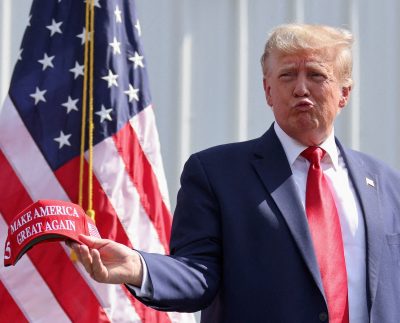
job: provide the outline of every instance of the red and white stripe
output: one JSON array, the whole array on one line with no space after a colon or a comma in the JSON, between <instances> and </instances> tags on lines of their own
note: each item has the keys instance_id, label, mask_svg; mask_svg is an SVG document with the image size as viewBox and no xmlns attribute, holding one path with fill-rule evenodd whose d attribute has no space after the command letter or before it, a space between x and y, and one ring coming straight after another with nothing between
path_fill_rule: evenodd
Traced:
<instances>
[{"instance_id":1,"label":"red and white stripe","mask_svg":"<svg viewBox=\"0 0 400 323\"><path fill-rule=\"evenodd\" d=\"M136 116L114 136L94 146L94 192L93 201L96 214L96 224L101 235L141 250L164 253L168 251L169 232L171 220L169 210L168 194L159 151L159 142L152 109L148 107ZM27 321L44 322L194 322L194 317L189 314L165 313L151 310L133 298L124 286L100 284L93 281L80 264L71 262L69 258L69 249L62 243L57 242L33 247L15 266L5 268L1 262L0 269L0 321L21 322ZM53 173L24 125L11 100L7 98L0 112L0 253L4 255L4 244L8 225L13 217L18 211L34 201L41 199L77 200L79 159L74 159Z\"/></svg>"},{"instance_id":2,"label":"red and white stripe","mask_svg":"<svg viewBox=\"0 0 400 323\"><path fill-rule=\"evenodd\" d=\"M7 270L3 268L0 271L0 278L4 292L9 294L9 296L13 301L12 310L7 314L3 312L3 306L0 312L0 322L18 322L26 320L33 322L42 321L42 315L40 309L46 303L47 314L46 314L49 321L51 320L59 322L71 322L71 321L54 297L48 286L36 269L31 260L27 257L22 257L13 270ZM7 237L7 228L8 226L2 215L0 218L0 237ZM28 281L34 288L34 294L27 292ZM4 255L4 243L0 243L0 253ZM14 320L14 310L20 319ZM2 296L1 304L7 303ZM4 310L9 307L4 306Z\"/></svg>"}]
</instances>

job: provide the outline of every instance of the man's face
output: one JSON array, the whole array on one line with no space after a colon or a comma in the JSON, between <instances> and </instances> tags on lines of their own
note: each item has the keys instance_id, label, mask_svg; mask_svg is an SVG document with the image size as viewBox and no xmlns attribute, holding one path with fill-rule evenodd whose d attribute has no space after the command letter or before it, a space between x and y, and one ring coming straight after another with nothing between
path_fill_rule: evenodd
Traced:
<instances>
[{"instance_id":1,"label":"man's face","mask_svg":"<svg viewBox=\"0 0 400 323\"><path fill-rule=\"evenodd\" d=\"M284 54L272 53L267 59L268 71L264 81L264 87L268 104L272 107L276 122L290 136L307 146L320 144L331 133L334 121L340 109L346 105L351 87L342 87L337 77L338 73L335 69L333 56L326 52L305 52L298 54Z\"/></svg>"}]
</instances>

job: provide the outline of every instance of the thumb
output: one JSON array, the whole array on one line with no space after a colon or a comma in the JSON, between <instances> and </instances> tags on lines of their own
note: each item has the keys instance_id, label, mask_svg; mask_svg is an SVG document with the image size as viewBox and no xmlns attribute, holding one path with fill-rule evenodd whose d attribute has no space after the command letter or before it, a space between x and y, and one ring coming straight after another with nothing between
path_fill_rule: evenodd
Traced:
<instances>
[{"instance_id":1,"label":"thumb","mask_svg":"<svg viewBox=\"0 0 400 323\"><path fill-rule=\"evenodd\" d=\"M103 239L96 238L94 237L81 234L79 236L79 241L86 245L90 248L94 248L96 249L104 245Z\"/></svg>"}]
</instances>

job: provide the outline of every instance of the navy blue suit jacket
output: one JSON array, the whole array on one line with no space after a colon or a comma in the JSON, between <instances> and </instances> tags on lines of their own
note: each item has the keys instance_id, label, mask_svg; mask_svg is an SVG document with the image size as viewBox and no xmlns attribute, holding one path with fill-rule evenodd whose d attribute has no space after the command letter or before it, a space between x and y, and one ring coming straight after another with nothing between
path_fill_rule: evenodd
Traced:
<instances>
[{"instance_id":1,"label":"navy blue suit jacket","mask_svg":"<svg viewBox=\"0 0 400 323\"><path fill-rule=\"evenodd\" d=\"M143 253L153 288L152 298L140 300L153 308L168 311L202 311L202 322L272 322L305 323L320 322L327 310L318 267L313 248L305 212L301 204L284 150L272 127L262 137L246 142L218 146L193 155L188 160L183 171L173 224L171 243L171 256ZM343 148L338 142L363 212L366 236L367 302L371 322L382 323L400 323L400 176L398 172L369 156ZM367 183L366 177L374 181L374 186Z\"/></svg>"}]
</instances>

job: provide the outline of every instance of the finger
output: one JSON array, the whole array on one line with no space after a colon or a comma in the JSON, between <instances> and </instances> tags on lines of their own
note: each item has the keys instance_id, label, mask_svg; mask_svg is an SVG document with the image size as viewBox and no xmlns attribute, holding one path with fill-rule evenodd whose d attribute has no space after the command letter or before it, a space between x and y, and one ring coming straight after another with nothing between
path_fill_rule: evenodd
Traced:
<instances>
[{"instance_id":1,"label":"finger","mask_svg":"<svg viewBox=\"0 0 400 323\"><path fill-rule=\"evenodd\" d=\"M92 268L92 264L93 260L89 249L86 245L78 245L77 252L78 255L81 263L82 263L86 271L87 271L91 276L93 272Z\"/></svg>"},{"instance_id":2,"label":"finger","mask_svg":"<svg viewBox=\"0 0 400 323\"><path fill-rule=\"evenodd\" d=\"M80 253L79 246L81 246L77 243L69 243L68 245L72 250L75 254L80 262L82 263L82 259Z\"/></svg>"},{"instance_id":3,"label":"finger","mask_svg":"<svg viewBox=\"0 0 400 323\"><path fill-rule=\"evenodd\" d=\"M72 240L66 240L65 243L67 246L75 251L76 251L79 245L78 243Z\"/></svg>"},{"instance_id":4,"label":"finger","mask_svg":"<svg viewBox=\"0 0 400 323\"><path fill-rule=\"evenodd\" d=\"M91 250L92 262L93 278L98 281L101 282L107 282L108 276L108 272L101 259L99 251L97 249L93 249Z\"/></svg>"}]
</instances>

